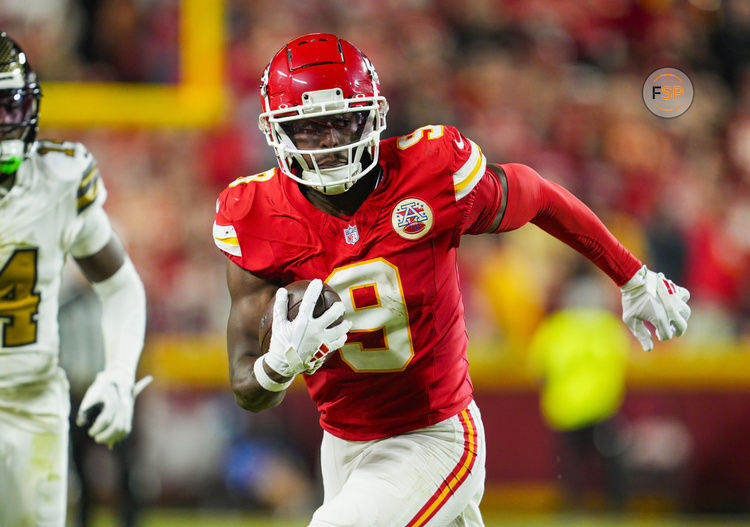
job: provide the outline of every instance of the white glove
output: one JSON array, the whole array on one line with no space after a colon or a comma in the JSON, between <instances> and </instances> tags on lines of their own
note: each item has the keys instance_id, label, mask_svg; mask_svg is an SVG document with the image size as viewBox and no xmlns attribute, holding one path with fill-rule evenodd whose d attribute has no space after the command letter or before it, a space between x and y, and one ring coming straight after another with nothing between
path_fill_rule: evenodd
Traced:
<instances>
[{"instance_id":1,"label":"white glove","mask_svg":"<svg viewBox=\"0 0 750 527\"><path fill-rule=\"evenodd\" d=\"M88 433L97 443L106 444L110 449L118 441L129 434L131 430L132 422L134 401L138 394L154 379L150 376L145 377L133 386L133 382L114 370L105 370L98 373L94 381L86 392L80 406L76 421L78 426L90 425Z\"/></svg>"},{"instance_id":2,"label":"white glove","mask_svg":"<svg viewBox=\"0 0 750 527\"><path fill-rule=\"evenodd\" d=\"M655 273L651 271L644 265L625 285L620 288L622 293L623 320L638 340L645 351L653 350L653 343L651 334L644 321L650 322L655 328L658 339L664 341L676 336L680 336L685 332L691 311L687 303L691 295L688 290L675 284L661 273Z\"/></svg>"},{"instance_id":3,"label":"white glove","mask_svg":"<svg viewBox=\"0 0 750 527\"><path fill-rule=\"evenodd\" d=\"M264 361L272 370L285 377L293 377L299 373L315 371L324 361L326 355L344 345L351 323L345 320L331 328L327 327L344 314L343 302L336 302L317 318L313 317L313 310L323 287L322 281L316 278L308 286L299 307L298 313L294 320L288 320L288 291L282 287L276 293L273 316L273 330L268 352L263 356Z\"/></svg>"}]
</instances>

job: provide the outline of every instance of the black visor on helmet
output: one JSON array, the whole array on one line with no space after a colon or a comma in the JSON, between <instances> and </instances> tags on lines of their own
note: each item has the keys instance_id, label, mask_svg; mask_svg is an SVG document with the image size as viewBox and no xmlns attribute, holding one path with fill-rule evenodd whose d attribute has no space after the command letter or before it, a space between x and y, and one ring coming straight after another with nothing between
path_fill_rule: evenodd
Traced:
<instances>
[{"instance_id":1,"label":"black visor on helmet","mask_svg":"<svg viewBox=\"0 0 750 527\"><path fill-rule=\"evenodd\" d=\"M30 127L35 127L37 123L37 98L32 89L26 88L19 88L17 89L0 89L0 139L24 139L26 136Z\"/></svg>"}]
</instances>

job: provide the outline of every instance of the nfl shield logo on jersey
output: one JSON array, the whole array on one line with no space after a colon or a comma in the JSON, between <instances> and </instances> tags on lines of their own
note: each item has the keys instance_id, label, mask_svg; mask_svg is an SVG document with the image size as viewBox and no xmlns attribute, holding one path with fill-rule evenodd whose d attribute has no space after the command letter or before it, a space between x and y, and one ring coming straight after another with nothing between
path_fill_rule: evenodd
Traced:
<instances>
[{"instance_id":1,"label":"nfl shield logo on jersey","mask_svg":"<svg viewBox=\"0 0 750 527\"><path fill-rule=\"evenodd\" d=\"M395 231L402 237L406 239L413 240L419 239L430 232L433 222L433 214L429 206L422 200L415 198L409 198L398 203L392 213L392 224Z\"/></svg>"},{"instance_id":2,"label":"nfl shield logo on jersey","mask_svg":"<svg viewBox=\"0 0 750 527\"><path fill-rule=\"evenodd\" d=\"M355 244L359 239L359 235L358 230L356 225L350 225L344 229L344 233L347 244Z\"/></svg>"}]
</instances>

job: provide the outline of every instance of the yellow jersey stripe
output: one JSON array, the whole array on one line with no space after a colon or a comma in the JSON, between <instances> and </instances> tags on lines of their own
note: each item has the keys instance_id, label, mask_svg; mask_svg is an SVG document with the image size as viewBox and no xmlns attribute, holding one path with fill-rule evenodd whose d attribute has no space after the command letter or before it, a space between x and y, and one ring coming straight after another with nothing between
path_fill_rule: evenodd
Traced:
<instances>
[{"instance_id":1,"label":"yellow jersey stripe","mask_svg":"<svg viewBox=\"0 0 750 527\"><path fill-rule=\"evenodd\" d=\"M270 169L267 171L262 173L249 176L240 177L228 185L229 187L233 187L243 183L256 182L260 182L267 181L273 178L275 169Z\"/></svg>"},{"instance_id":2,"label":"yellow jersey stripe","mask_svg":"<svg viewBox=\"0 0 750 527\"><path fill-rule=\"evenodd\" d=\"M484 174L486 166L486 160L478 145L469 140L471 147L471 153L469 158L463 166L458 171L453 174L455 195L457 201L469 194L480 180Z\"/></svg>"},{"instance_id":3,"label":"yellow jersey stripe","mask_svg":"<svg viewBox=\"0 0 750 527\"><path fill-rule=\"evenodd\" d=\"M484 159L483 155L480 155L480 157L470 173L465 179L457 184L454 184L454 187L457 192L464 190L468 186L479 171L483 164L482 162Z\"/></svg>"},{"instance_id":4,"label":"yellow jersey stripe","mask_svg":"<svg viewBox=\"0 0 750 527\"><path fill-rule=\"evenodd\" d=\"M213 235L216 246L223 251L235 256L242 256L241 250L235 229L232 225L220 225L214 222L213 227Z\"/></svg>"}]
</instances>

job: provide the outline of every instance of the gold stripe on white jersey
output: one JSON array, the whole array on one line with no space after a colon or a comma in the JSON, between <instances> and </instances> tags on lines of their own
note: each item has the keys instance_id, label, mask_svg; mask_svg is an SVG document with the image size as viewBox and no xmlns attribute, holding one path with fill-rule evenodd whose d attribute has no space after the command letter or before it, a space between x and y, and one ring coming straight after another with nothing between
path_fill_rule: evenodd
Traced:
<instances>
[{"instance_id":1,"label":"gold stripe on white jersey","mask_svg":"<svg viewBox=\"0 0 750 527\"><path fill-rule=\"evenodd\" d=\"M237 256L242 256L240 247L234 227L231 225L224 226L214 222L213 227L213 235L215 243L219 249L232 255Z\"/></svg>"},{"instance_id":2,"label":"gold stripe on white jersey","mask_svg":"<svg viewBox=\"0 0 750 527\"><path fill-rule=\"evenodd\" d=\"M456 202L468 195L471 191L481 179L484 174L486 167L486 160L479 146L472 141L467 139L471 147L471 153L465 164L457 171L453 175L454 188Z\"/></svg>"},{"instance_id":3,"label":"gold stripe on white jersey","mask_svg":"<svg viewBox=\"0 0 750 527\"><path fill-rule=\"evenodd\" d=\"M96 163L92 162L84 173L83 177L77 191L77 211L79 214L91 205L96 199L99 189L99 172Z\"/></svg>"}]
</instances>

